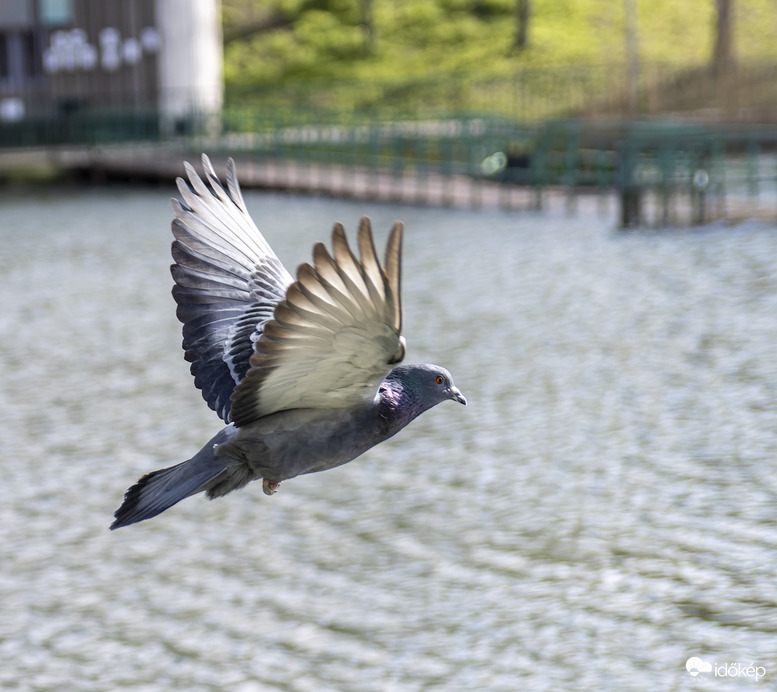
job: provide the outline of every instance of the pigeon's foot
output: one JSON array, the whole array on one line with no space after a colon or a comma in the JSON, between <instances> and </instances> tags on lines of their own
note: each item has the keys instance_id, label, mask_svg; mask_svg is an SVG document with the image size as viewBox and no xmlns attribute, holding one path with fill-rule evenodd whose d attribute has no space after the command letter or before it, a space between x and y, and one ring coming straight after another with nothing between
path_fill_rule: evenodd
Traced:
<instances>
[{"instance_id":1,"label":"pigeon's foot","mask_svg":"<svg viewBox=\"0 0 777 692\"><path fill-rule=\"evenodd\" d=\"M275 482L265 478L263 480L263 492L267 495L273 495L278 489L282 481Z\"/></svg>"}]
</instances>

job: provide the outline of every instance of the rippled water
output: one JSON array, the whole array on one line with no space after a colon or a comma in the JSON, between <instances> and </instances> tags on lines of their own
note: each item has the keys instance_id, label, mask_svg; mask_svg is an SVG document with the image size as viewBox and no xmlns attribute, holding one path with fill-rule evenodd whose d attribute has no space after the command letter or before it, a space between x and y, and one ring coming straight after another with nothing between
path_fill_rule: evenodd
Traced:
<instances>
[{"instance_id":1,"label":"rippled water","mask_svg":"<svg viewBox=\"0 0 777 692\"><path fill-rule=\"evenodd\" d=\"M383 236L397 216L406 222L404 297L409 360L431 360L450 367L471 405L442 404L394 439L342 468L289 481L270 499L257 484L214 503L193 497L152 521L111 533L106 529L124 491L140 474L191 456L220 426L191 383L170 296L168 192L99 190L3 194L0 198L0 446L0 684L30 690L320 690L765 689L777 681L777 353L777 230L764 224L617 235L611 221L582 210L579 215L445 211L249 193L249 207L288 266L309 258L311 242L326 237L335 218L353 230L361 213L368 212ZM763 679L722 677L718 666L694 680L684 666L692 655L711 663L755 663L767 673Z\"/></svg>"}]
</instances>

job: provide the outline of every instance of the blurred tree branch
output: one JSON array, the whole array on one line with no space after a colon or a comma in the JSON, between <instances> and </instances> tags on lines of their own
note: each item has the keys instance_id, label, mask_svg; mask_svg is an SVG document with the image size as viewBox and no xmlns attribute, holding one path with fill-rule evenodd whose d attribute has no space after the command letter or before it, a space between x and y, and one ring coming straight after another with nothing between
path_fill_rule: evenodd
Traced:
<instances>
[{"instance_id":1,"label":"blurred tree branch","mask_svg":"<svg viewBox=\"0 0 777 692\"><path fill-rule=\"evenodd\" d=\"M295 20L277 11L272 11L266 15L242 22L229 25L225 24L223 31L223 40L225 44L235 41L249 38L257 34L281 28L290 27Z\"/></svg>"}]
</instances>

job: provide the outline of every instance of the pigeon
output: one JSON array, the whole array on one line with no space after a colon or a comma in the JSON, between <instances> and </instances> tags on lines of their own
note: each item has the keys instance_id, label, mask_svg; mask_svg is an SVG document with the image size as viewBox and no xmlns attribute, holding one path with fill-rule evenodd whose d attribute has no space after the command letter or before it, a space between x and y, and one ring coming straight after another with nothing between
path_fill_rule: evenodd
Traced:
<instances>
[{"instance_id":1,"label":"pigeon","mask_svg":"<svg viewBox=\"0 0 777 692\"><path fill-rule=\"evenodd\" d=\"M401 430L423 412L446 400L467 404L446 368L429 364L400 364L405 354L400 294L402 223L393 224L382 265L377 257L369 218L361 218L357 236L358 259L349 246L343 225L334 224L331 254L322 242L314 245L312 262L299 265L295 280L281 263L247 212L232 158L226 163L226 186L222 185L208 157L203 154L202 165L207 185L189 163L184 164L188 180L176 179L182 201L173 198L173 293L183 334L183 347L197 389L226 425L188 461L144 475L127 492L110 528L115 529L154 517L191 495L204 492L209 499L220 497L260 478L265 494L274 494L283 480L344 465Z\"/></svg>"}]
</instances>

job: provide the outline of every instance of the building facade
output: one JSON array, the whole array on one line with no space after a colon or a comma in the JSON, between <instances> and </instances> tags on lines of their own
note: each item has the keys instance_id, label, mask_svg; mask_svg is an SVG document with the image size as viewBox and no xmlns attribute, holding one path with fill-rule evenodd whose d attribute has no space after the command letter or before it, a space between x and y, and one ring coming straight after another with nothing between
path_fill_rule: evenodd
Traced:
<instances>
[{"instance_id":1,"label":"building facade","mask_svg":"<svg viewBox=\"0 0 777 692\"><path fill-rule=\"evenodd\" d=\"M1 0L0 5L0 126L52 118L66 118L85 113L151 113L157 115L160 128L176 131L193 114L217 115L221 110L223 89L220 8L219 0Z\"/></svg>"}]
</instances>

